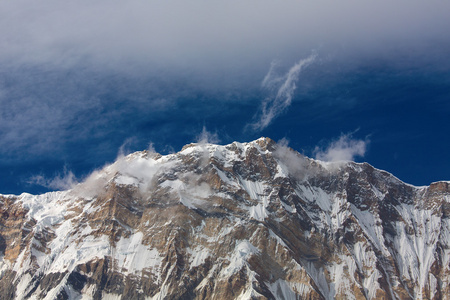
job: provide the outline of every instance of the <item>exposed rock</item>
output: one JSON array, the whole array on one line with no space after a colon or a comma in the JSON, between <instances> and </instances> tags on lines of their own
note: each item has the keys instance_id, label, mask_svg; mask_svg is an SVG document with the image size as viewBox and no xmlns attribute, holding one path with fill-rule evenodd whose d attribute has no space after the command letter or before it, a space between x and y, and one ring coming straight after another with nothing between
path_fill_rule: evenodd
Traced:
<instances>
[{"instance_id":1,"label":"exposed rock","mask_svg":"<svg viewBox=\"0 0 450 300\"><path fill-rule=\"evenodd\" d=\"M133 153L96 173L72 190L38 195L0 196L0 293L3 299L326 299L448 299L450 294L450 188L448 182L436 182L427 187L415 187L402 182L390 174L367 165L350 162L327 163L310 159L267 138L262 138L250 143L233 143L229 145L189 144L178 153L164 156L145 151Z\"/></svg>"}]
</instances>

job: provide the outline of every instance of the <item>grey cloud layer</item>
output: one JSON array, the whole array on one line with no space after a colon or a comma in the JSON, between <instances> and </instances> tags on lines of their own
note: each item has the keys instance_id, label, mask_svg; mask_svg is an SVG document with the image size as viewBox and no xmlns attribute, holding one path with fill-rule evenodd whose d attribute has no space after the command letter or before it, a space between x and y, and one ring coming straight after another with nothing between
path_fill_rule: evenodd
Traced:
<instances>
[{"instance_id":1,"label":"grey cloud layer","mask_svg":"<svg viewBox=\"0 0 450 300\"><path fill-rule=\"evenodd\" d=\"M190 67L194 66L209 69L209 64L228 65L238 59L253 60L257 57L273 59L275 55L300 49L310 50L324 43L337 43L346 46L356 43L382 46L386 42L410 39L437 38L445 36L450 23L448 16L450 5L449 1L386 1L366 2L345 0L337 2L331 1L200 1L74 1L64 2L51 0L38 2L20 1L3 1L0 5L0 58L30 63L52 63L61 66L70 66L79 60L88 58L108 66L119 64L150 62Z\"/></svg>"}]
</instances>

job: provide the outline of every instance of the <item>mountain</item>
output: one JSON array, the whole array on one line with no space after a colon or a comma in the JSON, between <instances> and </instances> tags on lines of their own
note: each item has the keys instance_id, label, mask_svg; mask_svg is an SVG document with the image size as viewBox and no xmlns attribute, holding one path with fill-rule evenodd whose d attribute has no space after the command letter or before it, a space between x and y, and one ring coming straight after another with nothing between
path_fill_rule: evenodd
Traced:
<instances>
[{"instance_id":1,"label":"mountain","mask_svg":"<svg viewBox=\"0 0 450 300\"><path fill-rule=\"evenodd\" d=\"M189 144L177 153L164 156L146 151L133 153L94 173L82 183L67 191L53 192L35 196L29 194L0 196L0 293L2 299L450 299L450 182L436 182L427 187L416 187L404 183L392 175L364 163L344 162L328 163L308 158L267 138L261 138L249 143L234 143L224 146L209 144Z\"/></svg>"}]
</instances>

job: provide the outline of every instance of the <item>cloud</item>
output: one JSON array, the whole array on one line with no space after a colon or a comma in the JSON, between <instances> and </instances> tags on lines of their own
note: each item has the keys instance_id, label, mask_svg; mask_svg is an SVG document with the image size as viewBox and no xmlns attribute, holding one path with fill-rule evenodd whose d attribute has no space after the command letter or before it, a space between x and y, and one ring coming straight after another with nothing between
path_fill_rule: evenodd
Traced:
<instances>
[{"instance_id":1,"label":"cloud","mask_svg":"<svg viewBox=\"0 0 450 300\"><path fill-rule=\"evenodd\" d=\"M300 154L289 147L288 148L289 140L284 138L277 142L277 146L273 154L277 160L278 159L281 164L283 169L287 170L290 176L292 176L298 180L303 181L307 175L308 171L309 163L305 157Z\"/></svg>"},{"instance_id":2,"label":"cloud","mask_svg":"<svg viewBox=\"0 0 450 300\"><path fill-rule=\"evenodd\" d=\"M154 146L154 143L153 142L149 142L147 149L148 153L151 154L157 154L157 152Z\"/></svg>"},{"instance_id":3,"label":"cloud","mask_svg":"<svg viewBox=\"0 0 450 300\"><path fill-rule=\"evenodd\" d=\"M159 1L87 1L66 1L46 0L36 3L30 0L0 2L0 56L6 60L71 67L86 59L93 63L130 70L140 67L175 65L208 69L233 65L237 58L241 59L240 64L257 59L274 57L278 53L295 52L316 47L324 43L342 44L347 47L354 43L381 46L388 41L431 38L444 36L449 25L448 16L450 5L447 1L408 1L408 6L401 2L381 1L367 3L354 0L342 0L338 5L333 1L296 1L278 2L263 0L213 2L204 0L184 1L179 0Z\"/></svg>"},{"instance_id":4,"label":"cloud","mask_svg":"<svg viewBox=\"0 0 450 300\"><path fill-rule=\"evenodd\" d=\"M281 81L283 80L283 76L280 76L276 71L276 69L280 63L280 61L278 60L273 60L271 63L270 67L268 72L264 78L261 84L261 87L271 90L275 90L277 86L279 86Z\"/></svg>"},{"instance_id":5,"label":"cloud","mask_svg":"<svg viewBox=\"0 0 450 300\"><path fill-rule=\"evenodd\" d=\"M136 142L136 138L134 137L129 137L131 138L127 138L124 142L119 148L116 160L119 159L120 159L131 153L130 146L131 148L132 144ZM149 144L151 145L149 146L153 148L153 144Z\"/></svg>"},{"instance_id":6,"label":"cloud","mask_svg":"<svg viewBox=\"0 0 450 300\"><path fill-rule=\"evenodd\" d=\"M197 142L200 144L205 144L209 143L216 144L220 142L220 140L217 133L212 133L207 130L205 126L204 125L202 131L197 137Z\"/></svg>"},{"instance_id":7,"label":"cloud","mask_svg":"<svg viewBox=\"0 0 450 300\"><path fill-rule=\"evenodd\" d=\"M210 158L209 151L206 147L206 144L211 143L216 144L220 142L220 140L217 133L212 133L208 131L207 130L205 126L204 125L202 131L200 134L197 138L197 142L200 146L201 152L200 160L199 161L200 165L202 168L207 166Z\"/></svg>"},{"instance_id":8,"label":"cloud","mask_svg":"<svg viewBox=\"0 0 450 300\"><path fill-rule=\"evenodd\" d=\"M38 185L52 190L68 190L73 188L78 182L77 178L71 171L65 168L63 174L59 174L52 178L47 178L41 175L34 175L28 180L28 184L34 185Z\"/></svg>"},{"instance_id":9,"label":"cloud","mask_svg":"<svg viewBox=\"0 0 450 300\"><path fill-rule=\"evenodd\" d=\"M314 53L304 59L302 59L292 66L284 76L276 76L274 70L276 63L272 63L270 68L262 83L262 87L271 91L276 90L275 95L270 96L263 101L261 110L262 110L259 120L251 125L254 130L259 131L265 128L288 107L289 107L292 101L293 94L296 88L296 83L301 71L316 60L317 55Z\"/></svg>"},{"instance_id":10,"label":"cloud","mask_svg":"<svg viewBox=\"0 0 450 300\"><path fill-rule=\"evenodd\" d=\"M351 133L347 134L342 134L337 140L333 141L324 149L316 147L314 151L314 155L316 159L325 161L329 162L348 161L354 161L355 157L364 157L367 147L369 140L363 140L353 139Z\"/></svg>"}]
</instances>

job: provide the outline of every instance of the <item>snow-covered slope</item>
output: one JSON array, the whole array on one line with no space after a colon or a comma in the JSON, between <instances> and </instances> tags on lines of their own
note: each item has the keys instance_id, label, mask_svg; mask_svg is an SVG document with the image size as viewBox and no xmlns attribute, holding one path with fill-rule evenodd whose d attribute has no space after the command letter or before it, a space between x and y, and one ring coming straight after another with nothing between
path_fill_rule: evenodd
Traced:
<instances>
[{"instance_id":1,"label":"snow-covered slope","mask_svg":"<svg viewBox=\"0 0 450 300\"><path fill-rule=\"evenodd\" d=\"M426 187L415 187L402 182L390 174L367 165L350 162L326 163L307 158L265 137L249 143L233 143L229 145L195 144L187 145L179 153L163 156L145 151L131 154L95 173L72 190L34 196L29 194L0 196L0 299L336 299L448 299L450 294L450 188L448 182L438 182Z\"/></svg>"}]
</instances>

